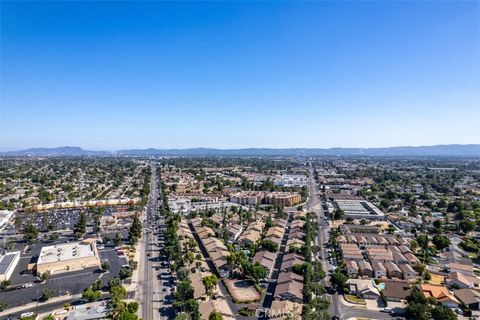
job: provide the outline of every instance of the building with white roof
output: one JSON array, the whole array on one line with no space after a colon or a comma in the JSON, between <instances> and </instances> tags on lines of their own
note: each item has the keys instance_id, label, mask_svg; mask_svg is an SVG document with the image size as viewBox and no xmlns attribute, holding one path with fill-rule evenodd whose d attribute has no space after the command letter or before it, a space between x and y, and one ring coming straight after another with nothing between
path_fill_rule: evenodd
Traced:
<instances>
[{"instance_id":1,"label":"building with white roof","mask_svg":"<svg viewBox=\"0 0 480 320\"><path fill-rule=\"evenodd\" d=\"M88 267L100 267L101 264L98 252L94 241L90 242L84 241L85 242L66 243L43 247L39 256L36 267L37 274L48 273L50 274L84 269Z\"/></svg>"},{"instance_id":2,"label":"building with white roof","mask_svg":"<svg viewBox=\"0 0 480 320\"><path fill-rule=\"evenodd\" d=\"M4 254L5 255L0 255L0 281L8 280L11 276L15 268L19 261L20 255L20 251L15 251L17 252L12 252Z\"/></svg>"},{"instance_id":3,"label":"building with white roof","mask_svg":"<svg viewBox=\"0 0 480 320\"><path fill-rule=\"evenodd\" d=\"M346 199L335 199L334 202L336 208L341 209L344 213L344 218L360 219L375 220L384 220L386 217L386 215L370 202L366 200Z\"/></svg>"}]
</instances>

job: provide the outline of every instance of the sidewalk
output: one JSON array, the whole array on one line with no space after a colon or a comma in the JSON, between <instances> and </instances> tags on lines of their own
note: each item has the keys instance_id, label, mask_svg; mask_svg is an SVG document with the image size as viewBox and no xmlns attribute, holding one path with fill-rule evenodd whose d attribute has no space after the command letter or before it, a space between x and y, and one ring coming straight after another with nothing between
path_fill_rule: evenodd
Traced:
<instances>
[{"instance_id":1,"label":"sidewalk","mask_svg":"<svg viewBox=\"0 0 480 320\"><path fill-rule=\"evenodd\" d=\"M7 315L17 313L21 313L24 311L36 308L38 304L38 306L44 306L61 302L68 301L74 299L80 299L82 295L81 294L78 294L74 295L68 295L57 297L52 298L48 300L45 302L32 302L25 305L16 307L8 308L7 310L0 312L0 318L2 318Z\"/></svg>"},{"instance_id":2,"label":"sidewalk","mask_svg":"<svg viewBox=\"0 0 480 320\"><path fill-rule=\"evenodd\" d=\"M144 244L144 242L145 234L143 234L141 239L139 239L135 248L135 253L133 259L133 260L138 262L137 267L132 273L131 282L128 286L125 286L127 290L128 291L132 291L136 292L138 286L139 280L139 272L143 266L143 261L140 257L141 253L141 249Z\"/></svg>"}]
</instances>

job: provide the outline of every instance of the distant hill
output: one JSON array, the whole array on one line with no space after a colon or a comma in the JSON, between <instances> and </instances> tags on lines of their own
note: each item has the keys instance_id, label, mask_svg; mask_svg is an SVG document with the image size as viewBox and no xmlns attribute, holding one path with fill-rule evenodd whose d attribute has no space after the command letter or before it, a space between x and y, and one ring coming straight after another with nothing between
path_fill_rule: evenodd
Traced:
<instances>
[{"instance_id":1,"label":"distant hill","mask_svg":"<svg viewBox=\"0 0 480 320\"><path fill-rule=\"evenodd\" d=\"M196 157L205 156L305 156L309 157L318 156L425 156L449 156L480 157L480 144L461 145L457 144L453 145L420 146L416 147L407 146L403 147L371 148L288 148L283 149L261 148L225 149L203 148L171 149L157 149L153 148L120 150L115 152L99 151L90 151L77 147L39 148L33 148L24 150L4 152L0 153L3 156L113 156L198 156Z\"/></svg>"},{"instance_id":2,"label":"distant hill","mask_svg":"<svg viewBox=\"0 0 480 320\"><path fill-rule=\"evenodd\" d=\"M121 155L132 156L136 155L147 156L467 156L480 157L480 144L473 144L471 145L442 145L430 146L408 147L366 148L291 148L280 149L260 148L228 149L196 148L184 149L156 149L152 148L146 149L141 149L121 150L116 152L117 155Z\"/></svg>"},{"instance_id":3,"label":"distant hill","mask_svg":"<svg viewBox=\"0 0 480 320\"><path fill-rule=\"evenodd\" d=\"M49 148L32 148L18 151L0 152L0 155L7 156L103 156L111 154L111 153L103 151L91 151L85 150L80 147L64 146L65 147Z\"/></svg>"}]
</instances>

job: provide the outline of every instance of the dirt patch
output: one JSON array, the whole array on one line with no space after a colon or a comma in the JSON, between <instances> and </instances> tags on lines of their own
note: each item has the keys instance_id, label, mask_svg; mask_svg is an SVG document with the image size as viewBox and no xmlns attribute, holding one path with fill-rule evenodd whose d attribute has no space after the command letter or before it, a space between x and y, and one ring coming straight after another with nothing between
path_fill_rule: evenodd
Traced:
<instances>
[{"instance_id":1,"label":"dirt patch","mask_svg":"<svg viewBox=\"0 0 480 320\"><path fill-rule=\"evenodd\" d=\"M238 280L226 279L224 281L227 288L234 301L237 303L246 303L255 301L259 301L261 297L259 293L255 288L252 282L248 280Z\"/></svg>"}]
</instances>

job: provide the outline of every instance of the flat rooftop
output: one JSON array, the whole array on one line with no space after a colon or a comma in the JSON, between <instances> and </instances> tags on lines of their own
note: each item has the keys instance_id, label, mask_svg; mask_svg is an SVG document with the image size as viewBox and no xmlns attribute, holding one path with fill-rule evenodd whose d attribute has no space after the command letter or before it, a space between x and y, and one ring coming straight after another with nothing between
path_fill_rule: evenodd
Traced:
<instances>
[{"instance_id":1,"label":"flat rooftop","mask_svg":"<svg viewBox=\"0 0 480 320\"><path fill-rule=\"evenodd\" d=\"M21 252L17 251L15 252L11 252L4 255L0 255L0 275L5 274L6 274L14 262L16 257L21 254L19 253Z\"/></svg>"},{"instance_id":2,"label":"flat rooftop","mask_svg":"<svg viewBox=\"0 0 480 320\"><path fill-rule=\"evenodd\" d=\"M375 215L382 216L385 214L374 205L366 200L358 200L334 199L335 202L339 209L343 210L346 215Z\"/></svg>"},{"instance_id":3,"label":"flat rooftop","mask_svg":"<svg viewBox=\"0 0 480 320\"><path fill-rule=\"evenodd\" d=\"M58 244L51 246L46 246L42 248L38 260L37 264L51 263L55 262L73 260L82 258L91 257L95 256L95 243L87 243L77 242L75 243Z\"/></svg>"}]
</instances>

